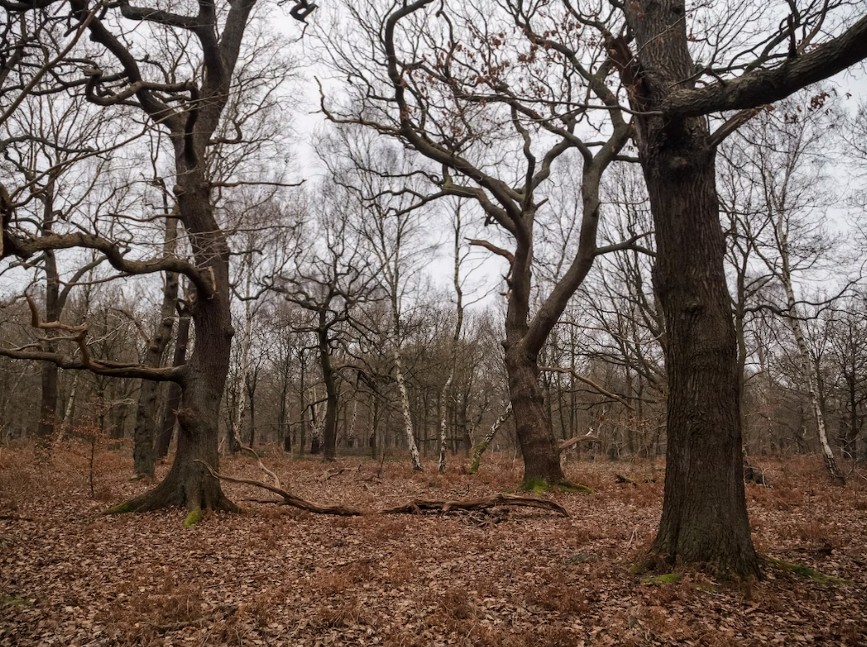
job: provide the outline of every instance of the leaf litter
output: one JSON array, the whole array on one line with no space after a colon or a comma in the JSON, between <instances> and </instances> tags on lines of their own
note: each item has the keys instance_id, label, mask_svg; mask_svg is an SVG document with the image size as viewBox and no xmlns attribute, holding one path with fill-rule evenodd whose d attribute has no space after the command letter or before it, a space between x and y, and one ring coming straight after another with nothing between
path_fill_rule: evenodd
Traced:
<instances>
[{"instance_id":1,"label":"leaf litter","mask_svg":"<svg viewBox=\"0 0 867 647\"><path fill-rule=\"evenodd\" d=\"M819 461L805 457L767 461L765 468L772 486L746 485L755 545L768 559L765 581L723 586L699 571L679 570L676 577L647 579L632 568L652 539L661 509L662 469L657 462L570 462L567 476L594 489L592 494L557 493L545 495L568 510L568 518L529 508L409 515L328 516L244 500L262 496L261 490L245 485L223 483L226 494L246 507L243 514L209 514L195 527L183 529L184 510L107 516L100 512L149 485L129 480L131 464L124 449L101 452L95 465L96 498L91 498L84 452L70 441L46 460L27 448L0 448L0 645L327 645L556 647L578 645L867 645L867 480L855 478L843 489L825 483ZM477 476L464 475L457 456L445 475L412 472L404 462L344 458L333 464L291 458L271 448L262 459L291 493L317 503L380 510L418 499L451 500L491 496L513 490L520 479L520 462L501 456L490 456ZM224 457L220 471L240 478L261 479L261 473L248 457Z\"/></svg>"}]
</instances>

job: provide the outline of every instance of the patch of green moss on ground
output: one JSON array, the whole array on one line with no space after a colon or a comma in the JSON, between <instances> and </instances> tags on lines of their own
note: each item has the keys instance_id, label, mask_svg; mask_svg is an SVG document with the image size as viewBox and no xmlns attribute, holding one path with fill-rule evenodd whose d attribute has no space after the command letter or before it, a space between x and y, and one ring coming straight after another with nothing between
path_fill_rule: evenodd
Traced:
<instances>
[{"instance_id":1,"label":"patch of green moss on ground","mask_svg":"<svg viewBox=\"0 0 867 647\"><path fill-rule=\"evenodd\" d=\"M675 584L681 580L681 575L676 573L666 573L663 574L645 577L641 579L642 584L655 585Z\"/></svg>"},{"instance_id":2,"label":"patch of green moss on ground","mask_svg":"<svg viewBox=\"0 0 867 647\"><path fill-rule=\"evenodd\" d=\"M190 528L198 524L202 520L204 515L202 510L198 508L188 513L183 523L183 528Z\"/></svg>"},{"instance_id":3,"label":"patch of green moss on ground","mask_svg":"<svg viewBox=\"0 0 867 647\"><path fill-rule=\"evenodd\" d=\"M852 584L848 580L834 576L825 574L811 567L774 558L766 558L768 564L782 570L790 572L803 578L808 579L819 584Z\"/></svg>"},{"instance_id":4,"label":"patch of green moss on ground","mask_svg":"<svg viewBox=\"0 0 867 647\"><path fill-rule=\"evenodd\" d=\"M23 606L30 607L34 605L34 601L14 595L4 595L0 594L0 606Z\"/></svg>"}]
</instances>

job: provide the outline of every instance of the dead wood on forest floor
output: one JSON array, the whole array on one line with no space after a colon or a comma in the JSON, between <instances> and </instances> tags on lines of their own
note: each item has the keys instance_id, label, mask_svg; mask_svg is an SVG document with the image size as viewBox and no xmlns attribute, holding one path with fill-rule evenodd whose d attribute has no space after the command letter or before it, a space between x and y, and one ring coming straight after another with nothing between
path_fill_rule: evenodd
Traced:
<instances>
[{"instance_id":1,"label":"dead wood on forest floor","mask_svg":"<svg viewBox=\"0 0 867 647\"><path fill-rule=\"evenodd\" d=\"M202 464L208 471L213 478L228 482L249 485L267 490L282 497L282 501L271 501L271 503L277 503L301 509L312 513L342 516L359 516L363 514L360 510L351 507L339 506L321 506L294 495L278 487L272 486L260 481L249 479L241 479L227 476L214 471L212 467L203 461L195 461Z\"/></svg>"},{"instance_id":2,"label":"dead wood on forest floor","mask_svg":"<svg viewBox=\"0 0 867 647\"><path fill-rule=\"evenodd\" d=\"M439 500L415 499L400 505L378 511L377 514L419 514L424 512L481 511L496 507L527 507L552 511L567 518L569 513L560 505L552 501L535 497L514 495L501 493L492 496L460 500ZM228 482L248 485L264 489L282 497L282 501L266 500L253 500L259 503L272 503L292 506L312 513L345 516L360 516L364 514L372 514L355 508L342 506L322 506L308 501L279 488L260 481L230 477L217 472L209 465L202 461L196 461L205 466L212 477Z\"/></svg>"},{"instance_id":3,"label":"dead wood on forest floor","mask_svg":"<svg viewBox=\"0 0 867 647\"><path fill-rule=\"evenodd\" d=\"M472 499L449 501L444 501L417 499L398 506L382 510L382 514L418 514L423 512L434 511L445 513L452 511L474 511L485 510L495 507L505 507L509 506L538 508L553 511L565 517L569 516L568 512L561 506L553 501L533 497L504 494L498 494L494 496Z\"/></svg>"}]
</instances>

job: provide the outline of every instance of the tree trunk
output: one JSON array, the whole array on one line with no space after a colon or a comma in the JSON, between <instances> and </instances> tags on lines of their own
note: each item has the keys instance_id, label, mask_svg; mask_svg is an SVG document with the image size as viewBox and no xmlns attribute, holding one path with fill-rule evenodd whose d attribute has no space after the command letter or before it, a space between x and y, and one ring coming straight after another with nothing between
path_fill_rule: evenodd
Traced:
<instances>
[{"instance_id":1,"label":"tree trunk","mask_svg":"<svg viewBox=\"0 0 867 647\"><path fill-rule=\"evenodd\" d=\"M328 330L325 326L327 311L323 310L320 314L320 327L318 333L319 350L321 371L326 393L325 413L322 436L323 440L323 460L332 461L336 459L337 415L338 397L335 373L331 364L331 358L329 352Z\"/></svg>"},{"instance_id":2,"label":"tree trunk","mask_svg":"<svg viewBox=\"0 0 867 647\"><path fill-rule=\"evenodd\" d=\"M664 118L653 115L638 116L637 143L653 216L657 247L654 282L665 320L665 364L669 387L667 407L667 457L662 518L651 550L669 562L705 563L722 574L759 576L759 563L751 539L744 492L736 339L724 268L724 240L719 218L719 204L715 184L715 155L705 118ZM694 66L688 50L683 3L677 0L642 0L626 8L633 27L642 68L654 73L629 80L630 60L622 75L628 83L633 106L645 112L664 102L673 89L693 76Z\"/></svg>"},{"instance_id":3,"label":"tree trunk","mask_svg":"<svg viewBox=\"0 0 867 647\"><path fill-rule=\"evenodd\" d=\"M567 482L560 463L558 450L550 418L545 405L545 399L540 385L538 363L524 353L522 344L507 348L505 361L508 378L510 399L516 426L516 433L522 453L524 465L523 487L532 489L541 485L555 485Z\"/></svg>"},{"instance_id":4,"label":"tree trunk","mask_svg":"<svg viewBox=\"0 0 867 647\"><path fill-rule=\"evenodd\" d=\"M471 474L477 473L480 466L480 462L482 455L486 450L501 427L512 413L512 404L510 401L505 410L495 421L488 432L480 442L474 447L472 460L469 472Z\"/></svg>"},{"instance_id":5,"label":"tree trunk","mask_svg":"<svg viewBox=\"0 0 867 647\"><path fill-rule=\"evenodd\" d=\"M155 472L155 459L154 442L157 400L159 389L159 383L151 380L142 380L140 390L133 436L134 444L133 453L135 474L139 477L153 477ZM178 275L174 273L166 273L159 319L142 361L143 366L156 367L160 366L166 348L171 338L177 301L179 284ZM173 254L176 246L177 228L175 213L166 218L165 235L163 250L166 256Z\"/></svg>"},{"instance_id":6,"label":"tree trunk","mask_svg":"<svg viewBox=\"0 0 867 647\"><path fill-rule=\"evenodd\" d=\"M825 417L817 384L818 371L814 371L811 355L804 333L793 289L790 265L789 243L785 227L785 212L781 212L775 222L776 236L781 261L780 278L784 288L789 313L788 321L798 348L803 380L807 389L817 429L817 433L823 455L825 466L829 476L836 483L845 484L845 477L839 468L828 440Z\"/></svg>"},{"instance_id":7,"label":"tree trunk","mask_svg":"<svg viewBox=\"0 0 867 647\"><path fill-rule=\"evenodd\" d=\"M416 444L411 414L411 407L402 368L402 363L399 346L395 345L393 356L395 366L396 378L400 395L404 426L404 432L410 454L412 467L416 471L422 471L422 467L419 452Z\"/></svg>"},{"instance_id":8,"label":"tree trunk","mask_svg":"<svg viewBox=\"0 0 867 647\"><path fill-rule=\"evenodd\" d=\"M258 366L248 374L246 382L246 395L249 405L249 418L250 422L249 441L248 446L253 449L256 438L256 417L255 394L258 383L258 378L259 368Z\"/></svg>"},{"instance_id":9,"label":"tree trunk","mask_svg":"<svg viewBox=\"0 0 867 647\"><path fill-rule=\"evenodd\" d=\"M167 385L168 391L161 429L157 440L154 452L157 458L165 458L168 454L176 424L176 414L181 402L181 390L178 384L171 382ZM177 367L186 363L186 353L189 337L191 318L185 309L180 312L177 335L174 352L172 366Z\"/></svg>"},{"instance_id":10,"label":"tree trunk","mask_svg":"<svg viewBox=\"0 0 867 647\"><path fill-rule=\"evenodd\" d=\"M704 120L690 120L679 128L659 129L645 147L643 161L656 228L657 258L654 279L666 322L666 371L669 379L667 459L662 521L652 548L672 561L711 563L721 571L745 576L758 574L758 562L751 540L744 495L737 347L723 265L724 243L718 216L713 150L709 148Z\"/></svg>"},{"instance_id":11,"label":"tree trunk","mask_svg":"<svg viewBox=\"0 0 867 647\"><path fill-rule=\"evenodd\" d=\"M208 298L198 296L189 308L196 335L196 343L180 384L182 395L177 417L179 424L178 445L173 464L165 479L152 490L117 508L126 511L146 511L171 506L183 506L194 513L207 509L237 510L236 506L224 496L218 480L210 476L199 460L215 470L219 469L218 446L219 412L229 368L233 330L230 311L229 252L226 240L216 223L210 201L210 183L206 181L200 167L186 168L181 165L177 190L178 211L190 236L193 252L200 266L210 269L213 279L213 294ZM176 154L181 159L182 150Z\"/></svg>"},{"instance_id":12,"label":"tree trunk","mask_svg":"<svg viewBox=\"0 0 867 647\"><path fill-rule=\"evenodd\" d=\"M72 424L72 419L76 398L78 383L81 372L75 372L69 394L65 405L63 418L60 422L58 433L55 440L55 445L60 444L64 439Z\"/></svg>"},{"instance_id":13,"label":"tree trunk","mask_svg":"<svg viewBox=\"0 0 867 647\"><path fill-rule=\"evenodd\" d=\"M440 427L439 432L438 455L438 472L444 473L446 469L446 464L448 417L449 408L447 404L448 400L448 395L453 381L454 373L454 362L450 369L449 374L442 390L441 396Z\"/></svg>"}]
</instances>

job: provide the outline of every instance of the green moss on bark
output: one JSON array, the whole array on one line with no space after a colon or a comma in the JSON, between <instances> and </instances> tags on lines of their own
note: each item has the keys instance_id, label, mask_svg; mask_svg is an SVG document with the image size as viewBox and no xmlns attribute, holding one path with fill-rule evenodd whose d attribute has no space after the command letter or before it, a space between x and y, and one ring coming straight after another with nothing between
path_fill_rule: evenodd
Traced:
<instances>
[{"instance_id":1,"label":"green moss on bark","mask_svg":"<svg viewBox=\"0 0 867 647\"><path fill-rule=\"evenodd\" d=\"M116 505L106 510L104 514L108 515L119 514L131 513L136 511L137 507L134 500L129 500Z\"/></svg>"},{"instance_id":2,"label":"green moss on bark","mask_svg":"<svg viewBox=\"0 0 867 647\"><path fill-rule=\"evenodd\" d=\"M557 491L587 494L592 494L592 489L586 486L572 483L568 481L561 481L554 483L542 478L532 477L524 480L518 490L540 494L552 491Z\"/></svg>"},{"instance_id":3,"label":"green moss on bark","mask_svg":"<svg viewBox=\"0 0 867 647\"><path fill-rule=\"evenodd\" d=\"M183 528L190 528L198 524L203 518L204 514L201 508L196 508L188 513L183 523Z\"/></svg>"}]
</instances>

